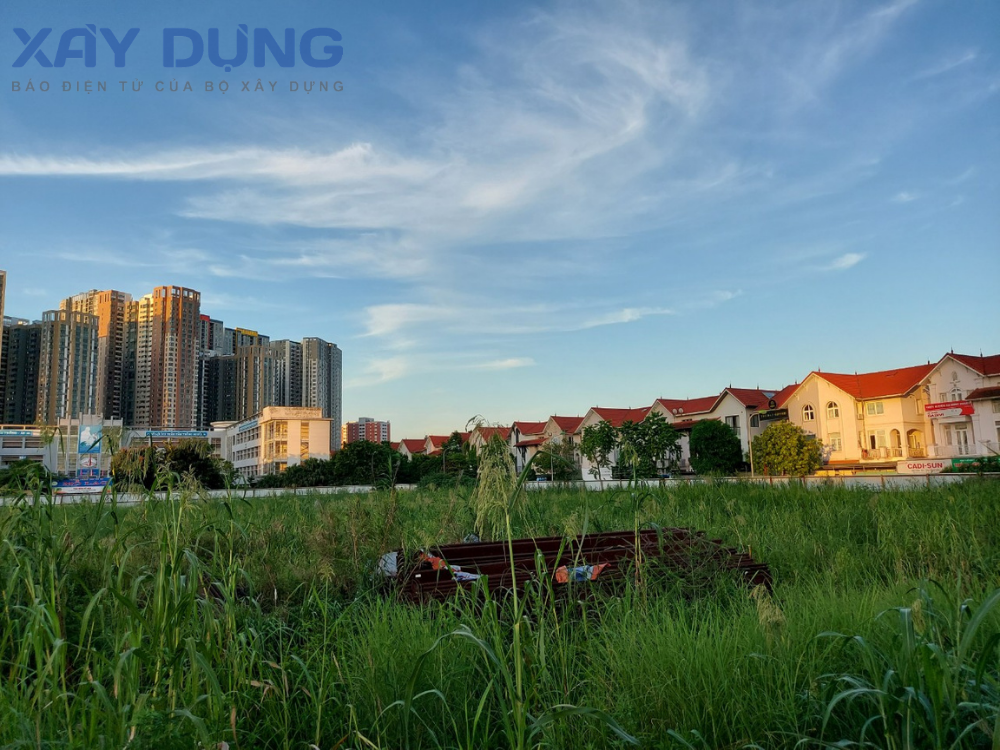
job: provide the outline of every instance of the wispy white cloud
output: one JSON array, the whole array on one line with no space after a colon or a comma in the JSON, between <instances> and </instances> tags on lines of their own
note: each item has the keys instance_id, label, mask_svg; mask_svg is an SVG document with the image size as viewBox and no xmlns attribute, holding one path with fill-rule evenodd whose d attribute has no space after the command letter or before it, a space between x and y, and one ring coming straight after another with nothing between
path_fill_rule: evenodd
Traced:
<instances>
[{"instance_id":1,"label":"wispy white cloud","mask_svg":"<svg viewBox=\"0 0 1000 750\"><path fill-rule=\"evenodd\" d=\"M910 191L900 191L891 198L891 201L895 203L908 203L917 200L920 196L916 192Z\"/></svg>"},{"instance_id":2,"label":"wispy white cloud","mask_svg":"<svg viewBox=\"0 0 1000 750\"><path fill-rule=\"evenodd\" d=\"M626 323L637 321L649 316L672 315L676 312L670 308L652 307L629 307L609 312L599 316L587 319L580 325L580 329L588 329L602 326Z\"/></svg>"},{"instance_id":3,"label":"wispy white cloud","mask_svg":"<svg viewBox=\"0 0 1000 750\"><path fill-rule=\"evenodd\" d=\"M946 58L914 75L914 79L921 79L933 77L949 72L957 68L975 61L979 56L977 50L968 50L966 52Z\"/></svg>"},{"instance_id":4,"label":"wispy white cloud","mask_svg":"<svg viewBox=\"0 0 1000 750\"><path fill-rule=\"evenodd\" d=\"M510 358L501 359L470 365L468 369L487 370L506 370L534 366L536 361L529 357L512 357Z\"/></svg>"},{"instance_id":5,"label":"wispy white cloud","mask_svg":"<svg viewBox=\"0 0 1000 750\"><path fill-rule=\"evenodd\" d=\"M827 271L841 271L849 269L861 262L866 256L862 253L850 252L842 255L836 258L821 269Z\"/></svg>"},{"instance_id":6,"label":"wispy white cloud","mask_svg":"<svg viewBox=\"0 0 1000 750\"><path fill-rule=\"evenodd\" d=\"M342 142L332 137L327 124L299 124L302 147L224 144L60 154L0 153L0 176L42 176L184 183L171 207L181 218L235 225L250 238L246 246L183 260L219 278L270 280L352 278L390 280L392 302L367 305L357 317L364 343L380 353L364 371L364 382L385 382L432 366L416 351L443 337L457 350L474 341L623 325L726 303L741 293L738 289L670 295L670 307L660 306L667 264L684 258L668 244L636 251L627 240L641 233L710 217L711 224L740 224L727 208L741 196L764 208L817 202L867 181L881 169L877 149L839 151L839 131L822 144L837 156L802 169L781 150L740 149L736 141L747 138L811 148L819 136L799 127L797 110L819 103L841 75L875 52L914 1L887 2L846 21L838 9L784 8L779 17L757 6L740 8L752 33L737 25L718 35L692 32L689 12L677 5L624 1L610 4L557 3L482 30L473 41L477 49L451 78L411 79L396 73L413 113L404 138L379 124ZM477 366L525 361L502 348ZM822 270L844 270L864 257L846 252ZM706 277L702 291L732 282ZM119 255L116 262L148 263ZM281 237L271 244L257 235Z\"/></svg>"}]
</instances>

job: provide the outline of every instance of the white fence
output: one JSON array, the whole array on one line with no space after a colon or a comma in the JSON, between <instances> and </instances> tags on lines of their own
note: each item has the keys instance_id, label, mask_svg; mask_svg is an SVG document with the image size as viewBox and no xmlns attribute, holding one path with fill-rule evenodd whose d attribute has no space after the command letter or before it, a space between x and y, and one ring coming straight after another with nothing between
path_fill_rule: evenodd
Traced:
<instances>
[{"instance_id":1,"label":"white fence","mask_svg":"<svg viewBox=\"0 0 1000 750\"><path fill-rule=\"evenodd\" d=\"M636 485L649 488L674 488L686 485L719 483L736 484L753 484L779 487L799 485L812 488L841 487L874 491L943 486L963 481L978 475L949 473L943 474L856 475L791 477L699 477L637 480ZM291 496L348 494L367 493L374 489L369 484L344 486L299 488L235 488L231 490L205 491L199 494L206 499L245 499ZM564 482L530 482L526 484L527 490L538 491L553 489L585 489L593 491L629 489L630 484L624 480L585 480ZM94 503L100 499L100 494L93 493L60 493L53 498L56 504ZM149 498L149 494L121 493L116 497L119 504L132 505ZM417 485L401 484L395 486L398 491L410 491L416 489ZM165 493L154 493L159 500L165 498ZM1000 476L987 476L1000 484ZM0 505L6 501L0 497Z\"/></svg>"}]
</instances>

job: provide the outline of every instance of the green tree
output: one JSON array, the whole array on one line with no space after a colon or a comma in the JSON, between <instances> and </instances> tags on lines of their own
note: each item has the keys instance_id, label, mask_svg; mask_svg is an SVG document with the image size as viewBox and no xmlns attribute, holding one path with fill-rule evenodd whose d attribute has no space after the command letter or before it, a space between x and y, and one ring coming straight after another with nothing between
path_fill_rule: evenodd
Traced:
<instances>
[{"instance_id":1,"label":"green tree","mask_svg":"<svg viewBox=\"0 0 1000 750\"><path fill-rule=\"evenodd\" d=\"M548 442L535 460L532 468L536 476L545 476L554 481L572 481L581 479L581 470L576 447L567 437Z\"/></svg>"},{"instance_id":2,"label":"green tree","mask_svg":"<svg viewBox=\"0 0 1000 750\"><path fill-rule=\"evenodd\" d=\"M769 426L752 441L752 450L755 467L763 474L778 475L804 476L815 472L821 465L822 446L818 440L807 434L799 427L789 422L778 422Z\"/></svg>"},{"instance_id":3,"label":"green tree","mask_svg":"<svg viewBox=\"0 0 1000 750\"><path fill-rule=\"evenodd\" d=\"M471 450L467 442L463 441L462 434L458 431L454 431L442 446L440 459L442 472L451 475L461 474L475 477L477 463L475 451Z\"/></svg>"},{"instance_id":4,"label":"green tree","mask_svg":"<svg viewBox=\"0 0 1000 750\"><path fill-rule=\"evenodd\" d=\"M584 428L581 438L580 450L592 465L590 472L595 478L601 477L601 469L609 467L613 456L618 444L618 431L608 422L603 420L598 423Z\"/></svg>"},{"instance_id":5,"label":"green tree","mask_svg":"<svg viewBox=\"0 0 1000 750\"><path fill-rule=\"evenodd\" d=\"M191 437L165 446L160 457L160 461L165 470L196 479L204 489L223 489L225 485L225 478L223 470L223 462L212 456L212 447L208 441Z\"/></svg>"},{"instance_id":6,"label":"green tree","mask_svg":"<svg viewBox=\"0 0 1000 750\"><path fill-rule=\"evenodd\" d=\"M653 412L640 422L627 421L618 429L618 473L629 478L646 478L659 476L661 471L673 469L680 457L680 436L660 413Z\"/></svg>"},{"instance_id":7,"label":"green tree","mask_svg":"<svg viewBox=\"0 0 1000 750\"><path fill-rule=\"evenodd\" d=\"M402 457L397 451L393 451L387 443L378 443L362 440L346 444L335 456L335 484L386 485L394 482Z\"/></svg>"},{"instance_id":8,"label":"green tree","mask_svg":"<svg viewBox=\"0 0 1000 750\"><path fill-rule=\"evenodd\" d=\"M701 420L692 429L690 438L691 466L697 474L706 474L733 475L744 461L740 441L733 429L724 423L714 420Z\"/></svg>"}]
</instances>

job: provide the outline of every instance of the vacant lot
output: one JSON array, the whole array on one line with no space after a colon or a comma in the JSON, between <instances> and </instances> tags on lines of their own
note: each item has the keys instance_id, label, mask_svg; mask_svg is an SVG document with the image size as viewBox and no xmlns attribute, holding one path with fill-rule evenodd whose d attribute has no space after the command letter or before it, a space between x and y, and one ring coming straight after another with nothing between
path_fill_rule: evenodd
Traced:
<instances>
[{"instance_id":1,"label":"vacant lot","mask_svg":"<svg viewBox=\"0 0 1000 750\"><path fill-rule=\"evenodd\" d=\"M128 509L106 502L87 507L52 508L37 496L0 508L4 547L0 548L0 744L37 747L104 747L357 748L616 747L635 739L642 747L816 747L866 739L875 747L1000 747L997 674L1000 607L989 600L1000 585L1000 483L974 480L944 489L881 493L718 484L648 492L533 491L511 511L510 530L514 536L568 534L656 525L700 528L772 566L774 595L752 592L723 577L707 584L650 572L617 591L552 599L541 583L501 602L464 600L420 608L385 597L376 590L375 562L384 550L458 541L476 528L472 498L466 489L202 502L190 490Z\"/></svg>"}]
</instances>

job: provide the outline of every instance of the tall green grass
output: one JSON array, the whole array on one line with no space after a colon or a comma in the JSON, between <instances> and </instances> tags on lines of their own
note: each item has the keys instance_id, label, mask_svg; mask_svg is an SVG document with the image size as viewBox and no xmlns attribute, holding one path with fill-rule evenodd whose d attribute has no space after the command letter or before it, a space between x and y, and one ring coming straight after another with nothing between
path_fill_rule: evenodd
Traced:
<instances>
[{"instance_id":1,"label":"tall green grass","mask_svg":"<svg viewBox=\"0 0 1000 750\"><path fill-rule=\"evenodd\" d=\"M514 514L493 503L489 527L516 537L655 525L699 527L769 563L776 579L773 597L749 592L724 579L702 587L652 575L611 594L551 596L545 580L505 600L468 596L440 605L411 606L382 595L373 564L384 550L458 541L477 527L476 498L462 490L205 501L176 478L166 478L168 499L119 508L113 495L81 507L58 507L37 489L0 508L0 745L15 747L101 747L360 748L617 747L635 737L643 747L1000 747L997 719L1000 559L1000 495L996 484L978 480L939 489L882 493L719 484L649 492L639 502L628 492L529 491Z\"/></svg>"}]
</instances>

